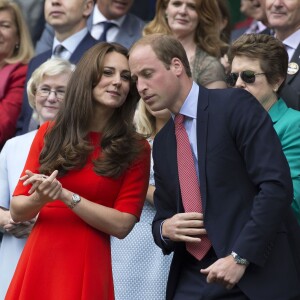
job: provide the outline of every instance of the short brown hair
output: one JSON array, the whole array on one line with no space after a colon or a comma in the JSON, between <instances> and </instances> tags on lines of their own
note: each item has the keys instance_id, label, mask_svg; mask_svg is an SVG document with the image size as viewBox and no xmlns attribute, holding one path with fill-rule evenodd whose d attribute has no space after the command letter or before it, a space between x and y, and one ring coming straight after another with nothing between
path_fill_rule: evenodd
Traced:
<instances>
[{"instance_id":1,"label":"short brown hair","mask_svg":"<svg viewBox=\"0 0 300 300\"><path fill-rule=\"evenodd\" d=\"M272 36L263 34L244 34L234 42L231 46L229 50L228 56L229 62L231 65L235 56L243 56L254 59L258 59L262 70L265 74L269 84L275 84L279 78L285 79L286 77L288 65L288 55L284 46L281 41Z\"/></svg>"},{"instance_id":2,"label":"short brown hair","mask_svg":"<svg viewBox=\"0 0 300 300\"><path fill-rule=\"evenodd\" d=\"M141 45L149 45L152 49L159 60L165 65L167 69L169 69L173 58L178 58L182 63L185 69L186 73L188 77L192 77L191 70L187 56L185 50L180 42L174 37L170 35L165 34L161 34L154 34L148 35L143 37L133 44L130 50L129 55L130 55L134 48Z\"/></svg>"}]
</instances>

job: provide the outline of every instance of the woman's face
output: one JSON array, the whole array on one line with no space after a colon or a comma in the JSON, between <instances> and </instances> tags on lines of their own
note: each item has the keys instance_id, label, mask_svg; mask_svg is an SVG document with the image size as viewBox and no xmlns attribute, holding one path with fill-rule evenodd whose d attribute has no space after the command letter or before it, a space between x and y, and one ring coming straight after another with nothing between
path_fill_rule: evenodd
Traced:
<instances>
[{"instance_id":1,"label":"woman's face","mask_svg":"<svg viewBox=\"0 0 300 300\"><path fill-rule=\"evenodd\" d=\"M19 42L19 37L17 31L17 29L14 18L9 10L0 10L0 62L4 61L3 60L12 56L15 48L16 46Z\"/></svg>"},{"instance_id":2,"label":"woman's face","mask_svg":"<svg viewBox=\"0 0 300 300\"><path fill-rule=\"evenodd\" d=\"M93 89L93 97L95 102L99 105L106 108L114 109L122 106L126 99L129 92L130 87L130 83L131 77L128 63L128 59L123 55L119 53L115 52L110 52L105 55L103 69L103 73L99 82Z\"/></svg>"},{"instance_id":3,"label":"woman's face","mask_svg":"<svg viewBox=\"0 0 300 300\"><path fill-rule=\"evenodd\" d=\"M277 100L276 92L280 85L282 81L275 84L269 84L265 75L265 74L255 75L255 81L252 83L247 83L241 79L241 76L239 76L234 87L244 89L251 93L263 106L264 108L268 110L270 104ZM264 73L261 68L259 59L255 59L244 56L235 56L232 62L232 66L231 71L233 73L239 73L243 71L253 71L255 74L260 73Z\"/></svg>"},{"instance_id":4,"label":"woman's face","mask_svg":"<svg viewBox=\"0 0 300 300\"><path fill-rule=\"evenodd\" d=\"M35 104L37 113L39 118L40 124L42 124L47 121L54 119L61 106L64 96L67 84L71 74L65 73L53 76L49 76L45 75L40 83L37 87L35 98Z\"/></svg>"},{"instance_id":5,"label":"woman's face","mask_svg":"<svg viewBox=\"0 0 300 300\"><path fill-rule=\"evenodd\" d=\"M180 37L185 37L190 35L194 36L198 23L198 15L196 9L196 0L170 0L167 6L166 11L166 15L168 24L175 36Z\"/></svg>"}]
</instances>

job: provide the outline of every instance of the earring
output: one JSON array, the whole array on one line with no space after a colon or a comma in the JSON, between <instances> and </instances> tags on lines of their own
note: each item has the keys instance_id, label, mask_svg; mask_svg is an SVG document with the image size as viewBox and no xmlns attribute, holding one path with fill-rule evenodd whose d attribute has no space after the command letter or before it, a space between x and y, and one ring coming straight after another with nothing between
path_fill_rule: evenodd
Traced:
<instances>
[{"instance_id":1,"label":"earring","mask_svg":"<svg viewBox=\"0 0 300 300\"><path fill-rule=\"evenodd\" d=\"M15 50L18 50L19 48L19 43L16 43L15 46Z\"/></svg>"}]
</instances>

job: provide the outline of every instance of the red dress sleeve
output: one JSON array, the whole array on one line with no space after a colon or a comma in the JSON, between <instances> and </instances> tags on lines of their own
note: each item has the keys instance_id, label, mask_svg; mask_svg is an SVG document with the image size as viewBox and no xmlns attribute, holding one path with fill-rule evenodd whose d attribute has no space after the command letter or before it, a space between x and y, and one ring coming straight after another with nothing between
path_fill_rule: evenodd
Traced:
<instances>
[{"instance_id":1,"label":"red dress sleeve","mask_svg":"<svg viewBox=\"0 0 300 300\"><path fill-rule=\"evenodd\" d=\"M125 173L122 186L119 193L114 205L114 208L120 211L132 214L136 216L139 220L140 215L142 210L149 184L150 168L150 158L151 152L149 143L147 141L143 141L145 146L143 151L139 157L133 163L128 169Z\"/></svg>"},{"instance_id":2,"label":"red dress sleeve","mask_svg":"<svg viewBox=\"0 0 300 300\"><path fill-rule=\"evenodd\" d=\"M39 161L39 157L41 152L44 145L44 137L47 130L49 126L49 122L47 122L41 126L36 134L31 146L26 162L24 168L20 177L24 175L26 170L29 170L35 173L39 173L39 168L40 166ZM22 195L29 195L28 192L30 188L30 186L23 186L23 181L19 181L14 191L13 196Z\"/></svg>"},{"instance_id":3,"label":"red dress sleeve","mask_svg":"<svg viewBox=\"0 0 300 300\"><path fill-rule=\"evenodd\" d=\"M6 91L4 97L0 101L0 145L4 145L5 141L14 136L16 130L16 126L19 115L21 111L23 95L25 86L26 75L27 69L27 65L21 65L11 73L5 90Z\"/></svg>"}]
</instances>

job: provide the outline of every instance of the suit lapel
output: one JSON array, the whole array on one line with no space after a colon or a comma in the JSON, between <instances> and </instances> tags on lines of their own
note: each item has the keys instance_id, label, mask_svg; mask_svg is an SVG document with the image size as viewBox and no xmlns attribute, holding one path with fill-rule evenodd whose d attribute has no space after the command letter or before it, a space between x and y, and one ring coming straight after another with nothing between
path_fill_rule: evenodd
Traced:
<instances>
[{"instance_id":1,"label":"suit lapel","mask_svg":"<svg viewBox=\"0 0 300 300\"><path fill-rule=\"evenodd\" d=\"M203 212L206 208L206 200L207 196L206 185L207 185L206 180L206 157L207 139L208 117L208 113L207 109L208 105L208 90L200 86L199 89L198 105L197 112L197 145L198 159L198 163L200 182L200 188L201 192Z\"/></svg>"},{"instance_id":2,"label":"suit lapel","mask_svg":"<svg viewBox=\"0 0 300 300\"><path fill-rule=\"evenodd\" d=\"M176 192L176 207L177 213L181 213L184 212L183 203L182 203L180 187L178 171L177 156L177 145L175 133L175 126L172 117L169 121L169 130L167 138L167 141L166 146L167 144L169 150L168 153L168 158L165 159L170 159L170 163L169 165L173 168L175 169L171 170L170 169L170 174L176 174L176 177L173 178L176 180L177 191ZM171 163L174 162L176 163Z\"/></svg>"},{"instance_id":3,"label":"suit lapel","mask_svg":"<svg viewBox=\"0 0 300 300\"><path fill-rule=\"evenodd\" d=\"M297 48L294 53L290 63L296 63L300 68L300 42ZM297 76L300 71L299 69L297 72L298 73L292 74L287 74L286 80L286 84L288 84Z\"/></svg>"}]
</instances>

